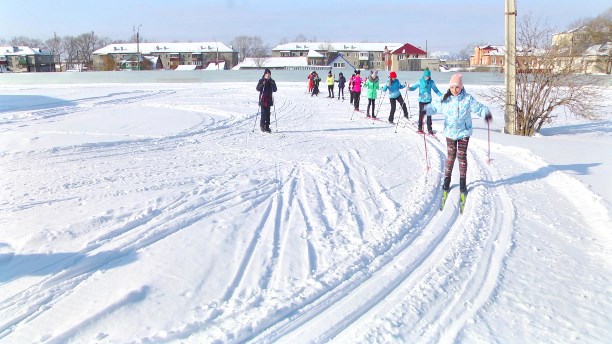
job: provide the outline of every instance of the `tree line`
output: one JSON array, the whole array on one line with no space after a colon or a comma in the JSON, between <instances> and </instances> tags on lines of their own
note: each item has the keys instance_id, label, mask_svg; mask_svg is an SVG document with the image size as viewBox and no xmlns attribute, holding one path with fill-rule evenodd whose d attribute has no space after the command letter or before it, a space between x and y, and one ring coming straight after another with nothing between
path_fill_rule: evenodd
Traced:
<instances>
[{"instance_id":1,"label":"tree line","mask_svg":"<svg viewBox=\"0 0 612 344\"><path fill-rule=\"evenodd\" d=\"M0 37L0 46L26 46L34 48L41 48L50 51L54 58L55 63L65 63L69 65L81 64L82 65L92 65L92 52L111 44L136 43L136 35L134 35L127 40L120 40L98 36L93 31L74 36L69 35L61 37L54 33L53 37L43 41L39 39L23 36L14 37L8 40ZM270 45L266 44L260 36L254 36L242 35L236 37L229 43L238 53L240 61L243 61L246 57L263 58L271 56L271 49ZM299 34L294 41L302 42L309 41L314 41L301 34ZM289 42L286 38L283 38L280 44ZM147 40L141 40L142 43L150 42Z\"/></svg>"}]
</instances>

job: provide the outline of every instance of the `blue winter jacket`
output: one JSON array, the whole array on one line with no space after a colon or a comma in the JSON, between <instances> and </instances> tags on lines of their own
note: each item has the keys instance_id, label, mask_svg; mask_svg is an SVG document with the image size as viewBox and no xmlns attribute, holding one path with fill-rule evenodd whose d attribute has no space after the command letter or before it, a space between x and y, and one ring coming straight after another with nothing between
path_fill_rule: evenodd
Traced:
<instances>
[{"instance_id":1,"label":"blue winter jacket","mask_svg":"<svg viewBox=\"0 0 612 344\"><path fill-rule=\"evenodd\" d=\"M396 98L400 96L401 94L400 89L402 89L406 87L405 85L400 83L398 79L394 79L390 86L389 87L389 83L390 79L388 77L387 81L381 90L385 91L389 90L389 98Z\"/></svg>"},{"instance_id":2,"label":"blue winter jacket","mask_svg":"<svg viewBox=\"0 0 612 344\"><path fill-rule=\"evenodd\" d=\"M408 90L413 91L419 88L419 102L424 103L430 103L432 100L431 91L433 90L437 95L441 97L442 93L440 92L432 79L427 80L422 78L415 84L410 86Z\"/></svg>"},{"instance_id":3,"label":"blue winter jacket","mask_svg":"<svg viewBox=\"0 0 612 344\"><path fill-rule=\"evenodd\" d=\"M438 114L443 114L445 117L443 135L454 140L459 140L472 135L472 121L471 116L474 114L483 117L490 112L489 108L479 102L469 94L465 93L465 88L464 87L458 96L451 95L444 102L441 98L434 100L426 106L427 115Z\"/></svg>"}]
</instances>

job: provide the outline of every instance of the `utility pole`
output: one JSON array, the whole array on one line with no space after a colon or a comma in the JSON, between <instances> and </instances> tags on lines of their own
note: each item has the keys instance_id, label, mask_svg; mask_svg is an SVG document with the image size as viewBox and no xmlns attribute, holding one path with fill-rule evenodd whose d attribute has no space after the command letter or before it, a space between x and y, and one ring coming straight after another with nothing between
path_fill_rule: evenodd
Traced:
<instances>
[{"instance_id":1,"label":"utility pole","mask_svg":"<svg viewBox=\"0 0 612 344\"><path fill-rule=\"evenodd\" d=\"M139 25L136 31L137 49L137 69L139 72L140 68L140 59L139 42L139 30L142 25L143 24Z\"/></svg>"},{"instance_id":2,"label":"utility pole","mask_svg":"<svg viewBox=\"0 0 612 344\"><path fill-rule=\"evenodd\" d=\"M217 70L219 70L219 56L218 41L217 43L216 38L214 38L216 45L216 60Z\"/></svg>"},{"instance_id":3,"label":"utility pole","mask_svg":"<svg viewBox=\"0 0 612 344\"><path fill-rule=\"evenodd\" d=\"M505 117L505 132L513 135L516 131L516 109L517 111L516 101L516 17L517 13L516 8L516 0L505 0L505 46L506 54L504 63L505 85L506 90L505 101L506 106Z\"/></svg>"}]
</instances>

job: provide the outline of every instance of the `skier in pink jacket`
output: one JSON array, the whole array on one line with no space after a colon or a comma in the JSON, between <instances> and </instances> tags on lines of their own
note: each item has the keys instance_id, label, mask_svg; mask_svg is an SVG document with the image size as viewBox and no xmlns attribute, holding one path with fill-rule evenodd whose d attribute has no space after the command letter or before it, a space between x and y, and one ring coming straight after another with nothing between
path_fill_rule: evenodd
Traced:
<instances>
[{"instance_id":1,"label":"skier in pink jacket","mask_svg":"<svg viewBox=\"0 0 612 344\"><path fill-rule=\"evenodd\" d=\"M362 80L360 76L360 71L358 70L356 71L355 72L355 77L353 80L352 88L351 90L354 94L354 109L359 112L359 107L360 97L362 85Z\"/></svg>"}]
</instances>

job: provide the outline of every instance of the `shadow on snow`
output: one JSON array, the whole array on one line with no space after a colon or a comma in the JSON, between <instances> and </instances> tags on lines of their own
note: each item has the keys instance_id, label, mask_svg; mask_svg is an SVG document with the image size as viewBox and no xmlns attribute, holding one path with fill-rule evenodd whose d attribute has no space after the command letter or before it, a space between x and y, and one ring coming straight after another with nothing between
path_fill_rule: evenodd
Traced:
<instances>
[{"instance_id":1,"label":"shadow on snow","mask_svg":"<svg viewBox=\"0 0 612 344\"><path fill-rule=\"evenodd\" d=\"M52 276L60 274L64 278L69 278L83 274L89 273L102 270L107 270L134 262L137 258L137 253L132 251L123 251L114 250L101 252L93 255L70 252L63 253L15 254L10 252L0 253L0 284L6 283L19 278L27 276Z\"/></svg>"}]
</instances>

